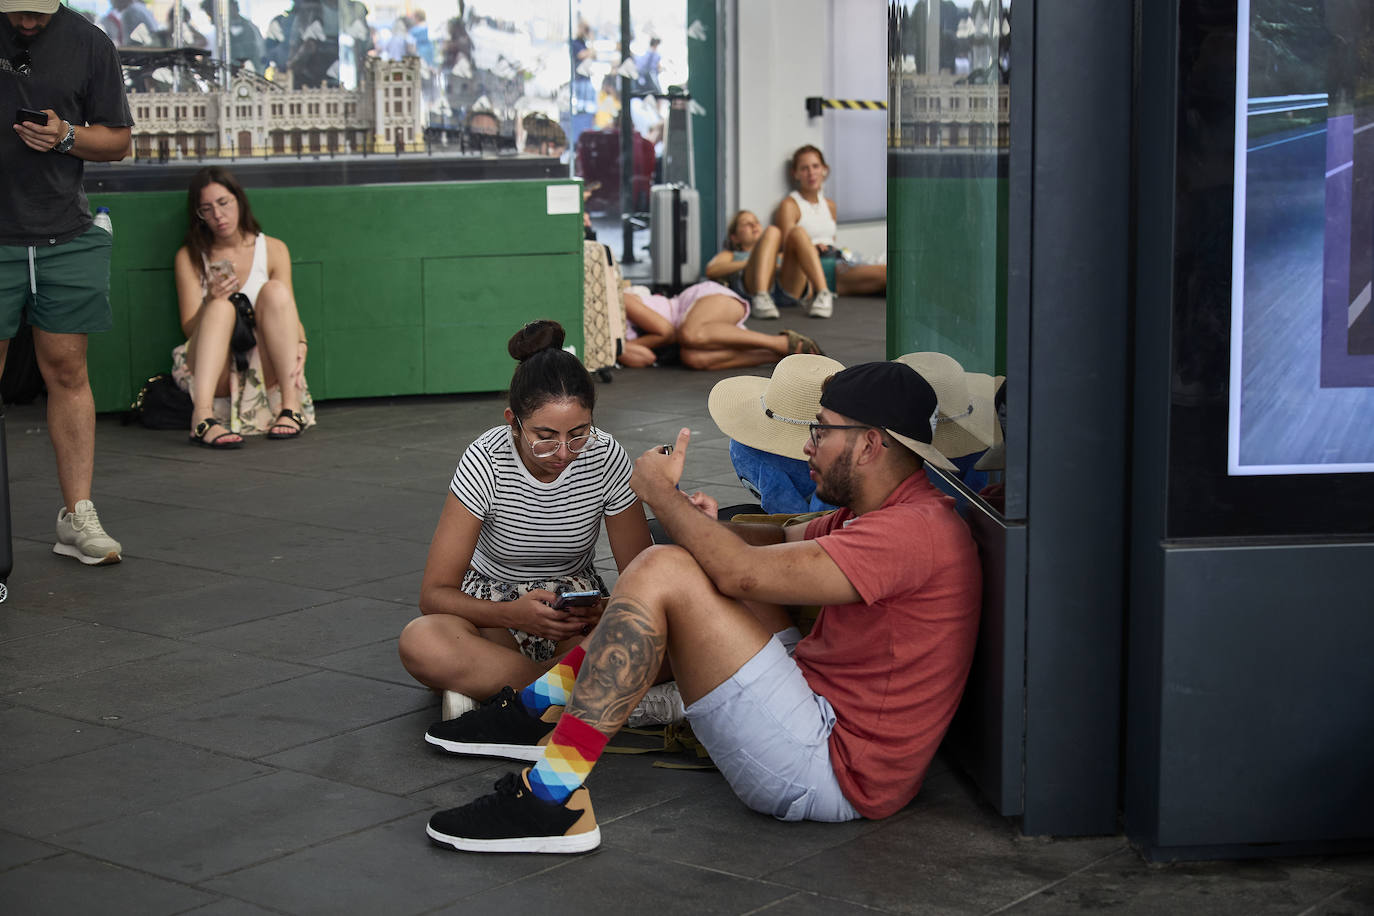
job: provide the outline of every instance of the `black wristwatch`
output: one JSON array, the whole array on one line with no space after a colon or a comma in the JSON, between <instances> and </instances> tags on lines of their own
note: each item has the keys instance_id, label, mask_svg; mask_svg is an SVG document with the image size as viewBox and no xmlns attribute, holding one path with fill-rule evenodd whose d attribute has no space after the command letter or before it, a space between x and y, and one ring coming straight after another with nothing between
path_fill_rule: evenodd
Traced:
<instances>
[{"instance_id":1,"label":"black wristwatch","mask_svg":"<svg viewBox=\"0 0 1374 916\"><path fill-rule=\"evenodd\" d=\"M75 125L69 122L69 126L64 138L52 147L52 151L60 153L66 153L70 151L74 145L75 139Z\"/></svg>"}]
</instances>

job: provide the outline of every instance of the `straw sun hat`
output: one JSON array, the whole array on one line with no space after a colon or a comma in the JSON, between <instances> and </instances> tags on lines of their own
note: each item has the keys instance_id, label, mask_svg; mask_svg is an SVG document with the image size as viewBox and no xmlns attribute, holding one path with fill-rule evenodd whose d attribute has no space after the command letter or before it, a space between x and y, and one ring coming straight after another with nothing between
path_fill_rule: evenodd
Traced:
<instances>
[{"instance_id":1,"label":"straw sun hat","mask_svg":"<svg viewBox=\"0 0 1374 916\"><path fill-rule=\"evenodd\" d=\"M722 380L713 387L708 399L709 414L723 433L744 445L787 458L806 460L803 448L809 437L808 423L814 422L820 407L821 386L826 379L845 368L839 361L820 355L796 354L785 357L775 367L771 377L741 376Z\"/></svg>"},{"instance_id":2,"label":"straw sun hat","mask_svg":"<svg viewBox=\"0 0 1374 916\"><path fill-rule=\"evenodd\" d=\"M938 418L933 444L947 458L960 458L1001 444L1002 436L993 401L998 381L985 373L966 373L957 360L945 354L927 351L906 354L895 359L913 368L928 381L936 393L939 405Z\"/></svg>"}]
</instances>

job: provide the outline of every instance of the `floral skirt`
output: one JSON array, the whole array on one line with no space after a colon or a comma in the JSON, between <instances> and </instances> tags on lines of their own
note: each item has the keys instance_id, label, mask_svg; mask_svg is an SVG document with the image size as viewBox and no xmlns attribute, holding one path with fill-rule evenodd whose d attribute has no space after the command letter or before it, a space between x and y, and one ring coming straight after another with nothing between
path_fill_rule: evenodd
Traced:
<instances>
[{"instance_id":1,"label":"floral skirt","mask_svg":"<svg viewBox=\"0 0 1374 916\"><path fill-rule=\"evenodd\" d=\"M593 567L589 566L575 574L547 579L518 582L495 580L470 569L465 574L460 587L464 593L475 598L496 602L511 601L531 590L542 589L556 593L560 590L586 590L597 589L606 594L605 584ZM557 642L546 637L535 636L513 628L509 631L515 639L523 655L536 662L547 661L555 657Z\"/></svg>"},{"instance_id":2,"label":"floral skirt","mask_svg":"<svg viewBox=\"0 0 1374 916\"><path fill-rule=\"evenodd\" d=\"M228 397L218 397L214 399L213 412L217 420L235 433L246 436L264 434L273 426L281 408L280 384L267 388L263 383L263 371L258 346L249 351L249 365L243 373L238 372L230 361L230 393ZM187 344L183 343L173 349L173 378L182 390L190 392L192 376L187 360ZM301 393L301 411L307 428L316 424L315 407L303 374L298 383ZM194 417L193 423L205 418Z\"/></svg>"}]
</instances>

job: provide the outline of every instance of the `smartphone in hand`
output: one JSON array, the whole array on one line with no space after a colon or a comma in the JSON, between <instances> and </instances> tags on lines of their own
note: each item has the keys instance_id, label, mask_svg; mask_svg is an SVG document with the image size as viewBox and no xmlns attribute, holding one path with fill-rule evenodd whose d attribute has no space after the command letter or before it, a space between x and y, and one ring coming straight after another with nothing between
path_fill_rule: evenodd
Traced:
<instances>
[{"instance_id":1,"label":"smartphone in hand","mask_svg":"<svg viewBox=\"0 0 1374 916\"><path fill-rule=\"evenodd\" d=\"M552 606L556 610L565 610L575 607L582 607L596 605L602 598L601 591L593 589L584 591L559 591Z\"/></svg>"},{"instance_id":2,"label":"smartphone in hand","mask_svg":"<svg viewBox=\"0 0 1374 916\"><path fill-rule=\"evenodd\" d=\"M28 122L42 125L46 125L49 119L47 114L42 111L21 107L17 109L14 119L14 123Z\"/></svg>"},{"instance_id":3,"label":"smartphone in hand","mask_svg":"<svg viewBox=\"0 0 1374 916\"><path fill-rule=\"evenodd\" d=\"M231 278L235 275L234 263L228 259L222 259L209 263L208 268L209 272L214 279L223 280Z\"/></svg>"}]
</instances>

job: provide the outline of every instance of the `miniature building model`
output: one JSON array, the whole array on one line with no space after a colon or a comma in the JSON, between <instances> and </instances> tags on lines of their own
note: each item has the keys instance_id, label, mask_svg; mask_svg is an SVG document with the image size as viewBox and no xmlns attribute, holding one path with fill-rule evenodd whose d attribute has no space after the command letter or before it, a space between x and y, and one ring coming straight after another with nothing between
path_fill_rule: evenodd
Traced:
<instances>
[{"instance_id":1,"label":"miniature building model","mask_svg":"<svg viewBox=\"0 0 1374 916\"><path fill-rule=\"evenodd\" d=\"M411 55L400 62L367 57L358 90L335 88L292 89L247 71L234 71L227 92L216 86L204 91L142 92L135 83L128 95L135 122L133 137L135 158L216 157L243 157L331 153L423 151L425 118L420 99L420 59Z\"/></svg>"}]
</instances>

